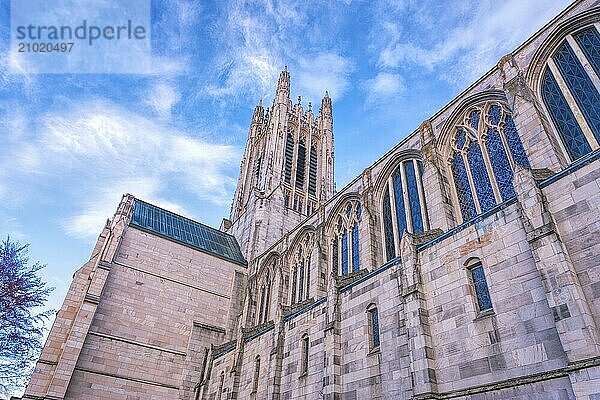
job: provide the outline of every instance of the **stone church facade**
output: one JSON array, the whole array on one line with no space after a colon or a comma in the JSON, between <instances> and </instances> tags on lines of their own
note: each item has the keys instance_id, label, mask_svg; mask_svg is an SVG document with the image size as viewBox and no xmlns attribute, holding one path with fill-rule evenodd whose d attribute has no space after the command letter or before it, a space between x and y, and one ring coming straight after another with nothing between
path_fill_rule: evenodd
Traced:
<instances>
[{"instance_id":1,"label":"stone church facade","mask_svg":"<svg viewBox=\"0 0 600 400\"><path fill-rule=\"evenodd\" d=\"M326 94L317 113L290 100L290 74L282 71L271 109L255 108L231 213L218 230L126 195L101 233L89 261L77 271L25 393L25 399L183 399L194 400L257 399L600 399L600 32L600 0L580 0L569 7L337 193L333 181L334 154L331 98Z\"/></svg>"}]
</instances>

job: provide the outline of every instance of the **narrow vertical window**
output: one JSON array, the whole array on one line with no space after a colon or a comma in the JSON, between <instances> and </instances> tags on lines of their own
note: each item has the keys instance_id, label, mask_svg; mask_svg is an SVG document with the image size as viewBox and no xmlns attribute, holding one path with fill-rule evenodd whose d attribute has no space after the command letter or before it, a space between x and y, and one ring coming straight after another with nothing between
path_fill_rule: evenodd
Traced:
<instances>
[{"instance_id":1,"label":"narrow vertical window","mask_svg":"<svg viewBox=\"0 0 600 400\"><path fill-rule=\"evenodd\" d=\"M260 371L260 357L256 356L255 362L255 366L253 384L252 394L256 394L258 390Z\"/></svg>"},{"instance_id":2,"label":"narrow vertical window","mask_svg":"<svg viewBox=\"0 0 600 400\"><path fill-rule=\"evenodd\" d=\"M258 322L259 324L263 322L263 314L265 302L265 286L263 285L261 290L260 305L258 318Z\"/></svg>"},{"instance_id":3,"label":"narrow vertical window","mask_svg":"<svg viewBox=\"0 0 600 400\"><path fill-rule=\"evenodd\" d=\"M335 235L332 241L332 274L337 275L339 271L339 263L338 259L339 257L338 253L339 249L339 239L337 235Z\"/></svg>"},{"instance_id":4,"label":"narrow vertical window","mask_svg":"<svg viewBox=\"0 0 600 400\"><path fill-rule=\"evenodd\" d=\"M310 165L309 174L309 194L316 195L316 190L317 168L317 153L315 147L311 145L310 154L310 160L309 167Z\"/></svg>"},{"instance_id":5,"label":"narrow vertical window","mask_svg":"<svg viewBox=\"0 0 600 400\"><path fill-rule=\"evenodd\" d=\"M307 258L306 267L306 292L305 297L307 300L310 296L310 271L311 267L310 256Z\"/></svg>"},{"instance_id":6,"label":"narrow vertical window","mask_svg":"<svg viewBox=\"0 0 600 400\"><path fill-rule=\"evenodd\" d=\"M291 302L292 304L296 302L296 296L297 276L297 268L295 267L293 268L292 277L292 288L291 286L292 291L291 298Z\"/></svg>"},{"instance_id":7,"label":"narrow vertical window","mask_svg":"<svg viewBox=\"0 0 600 400\"><path fill-rule=\"evenodd\" d=\"M348 272L348 235L345 231L342 235L342 274L347 276Z\"/></svg>"},{"instance_id":8,"label":"narrow vertical window","mask_svg":"<svg viewBox=\"0 0 600 400\"><path fill-rule=\"evenodd\" d=\"M487 172L480 146L475 142L471 142L467 151L467 158L474 184L476 193L482 212L484 212L492 208L496 205L496 202L488 173Z\"/></svg>"},{"instance_id":9,"label":"narrow vertical window","mask_svg":"<svg viewBox=\"0 0 600 400\"><path fill-rule=\"evenodd\" d=\"M299 284L298 282L298 300L299 302L303 300L304 288L304 279L305 271L304 260L301 260L300 263Z\"/></svg>"},{"instance_id":10,"label":"narrow vertical window","mask_svg":"<svg viewBox=\"0 0 600 400\"><path fill-rule=\"evenodd\" d=\"M411 161L409 161L404 163L406 179L407 179L408 193L409 200L411 213L411 219L412 223L413 233L418 233L423 232L424 228L423 223L423 219L421 213L421 205L420 203L417 185L416 175L414 167L414 163Z\"/></svg>"},{"instance_id":11,"label":"narrow vertical window","mask_svg":"<svg viewBox=\"0 0 600 400\"><path fill-rule=\"evenodd\" d=\"M271 284L270 279L267 285L266 295L265 306L263 322L265 322L269 320L270 308L270 302L271 288Z\"/></svg>"},{"instance_id":12,"label":"narrow vertical window","mask_svg":"<svg viewBox=\"0 0 600 400\"><path fill-rule=\"evenodd\" d=\"M301 347L301 374L303 375L308 373L309 355L309 338L307 334L306 334L302 336Z\"/></svg>"},{"instance_id":13,"label":"narrow vertical window","mask_svg":"<svg viewBox=\"0 0 600 400\"><path fill-rule=\"evenodd\" d=\"M223 399L222 398L222 394L224 390L224 380L225 376L224 372L221 372L220 377L220 382L218 387L217 398L219 400Z\"/></svg>"},{"instance_id":14,"label":"narrow vertical window","mask_svg":"<svg viewBox=\"0 0 600 400\"><path fill-rule=\"evenodd\" d=\"M481 312L492 309L492 304L484 271L482 264L478 260L468 267L472 283L474 289L478 307L478 311Z\"/></svg>"},{"instance_id":15,"label":"narrow vertical window","mask_svg":"<svg viewBox=\"0 0 600 400\"><path fill-rule=\"evenodd\" d=\"M386 188L383 200L383 214L384 236L385 244L386 260L390 260L396 257L395 250L394 238L392 220L391 208L389 190Z\"/></svg>"},{"instance_id":16,"label":"narrow vertical window","mask_svg":"<svg viewBox=\"0 0 600 400\"><path fill-rule=\"evenodd\" d=\"M403 187L401 175L401 170L399 167L394 174L393 178L393 182L395 205L395 209L397 218L397 228L398 236L401 237L404 232L407 228L406 212L405 208L403 192Z\"/></svg>"},{"instance_id":17,"label":"narrow vertical window","mask_svg":"<svg viewBox=\"0 0 600 400\"><path fill-rule=\"evenodd\" d=\"M368 320L369 326L370 348L372 350L378 348L380 345L380 338L379 321L378 310L375 305L370 305L367 309Z\"/></svg>"},{"instance_id":18,"label":"narrow vertical window","mask_svg":"<svg viewBox=\"0 0 600 400\"><path fill-rule=\"evenodd\" d=\"M352 230L352 269L354 273L360 269L359 260L359 239L358 222L355 222L354 226Z\"/></svg>"},{"instance_id":19,"label":"narrow vertical window","mask_svg":"<svg viewBox=\"0 0 600 400\"><path fill-rule=\"evenodd\" d=\"M306 147L303 141L301 140L298 145L298 150L296 170L296 179L295 184L296 188L301 188L304 186L305 172L306 151Z\"/></svg>"},{"instance_id":20,"label":"narrow vertical window","mask_svg":"<svg viewBox=\"0 0 600 400\"><path fill-rule=\"evenodd\" d=\"M285 156L285 161L284 178L286 183L290 184L291 180L292 168L293 160L294 144L294 140L291 134L289 132L286 137Z\"/></svg>"},{"instance_id":21,"label":"narrow vertical window","mask_svg":"<svg viewBox=\"0 0 600 400\"><path fill-rule=\"evenodd\" d=\"M575 39L589 61L597 75L600 76L600 35L598 31L595 27L592 26L574 35Z\"/></svg>"}]
</instances>

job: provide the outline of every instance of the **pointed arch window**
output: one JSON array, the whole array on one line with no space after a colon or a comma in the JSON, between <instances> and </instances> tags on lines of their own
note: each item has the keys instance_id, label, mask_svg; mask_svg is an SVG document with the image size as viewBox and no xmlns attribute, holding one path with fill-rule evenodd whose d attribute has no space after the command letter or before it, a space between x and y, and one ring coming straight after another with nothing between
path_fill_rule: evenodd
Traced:
<instances>
[{"instance_id":1,"label":"pointed arch window","mask_svg":"<svg viewBox=\"0 0 600 400\"><path fill-rule=\"evenodd\" d=\"M334 224L331 228L331 247L332 273L337 274L346 275L352 272L357 272L360 268L360 250L359 229L362 213L362 208L360 203L356 200L351 200L346 203L342 209L334 219Z\"/></svg>"},{"instance_id":2,"label":"pointed arch window","mask_svg":"<svg viewBox=\"0 0 600 400\"><path fill-rule=\"evenodd\" d=\"M541 81L541 97L566 153L572 162L600 147L600 34L596 26L589 26L571 35L568 35L548 60Z\"/></svg>"},{"instance_id":3,"label":"pointed arch window","mask_svg":"<svg viewBox=\"0 0 600 400\"><path fill-rule=\"evenodd\" d=\"M255 395L257 394L258 389L260 373L260 356L256 356L255 361L255 368L254 372L252 394Z\"/></svg>"},{"instance_id":4,"label":"pointed arch window","mask_svg":"<svg viewBox=\"0 0 600 400\"><path fill-rule=\"evenodd\" d=\"M300 241L294 249L292 253L291 268L292 280L290 301L291 299L291 304L297 303L310 298L311 260L311 255L314 245L314 232L307 232L302 237Z\"/></svg>"},{"instance_id":5,"label":"pointed arch window","mask_svg":"<svg viewBox=\"0 0 600 400\"><path fill-rule=\"evenodd\" d=\"M385 256L386 260L391 260L399 254L399 243L404 232L418 233L429 229L429 225L422 180L423 167L421 161L414 159L407 159L398 164L389 177L384 188L382 198L382 209L383 213L382 224Z\"/></svg>"},{"instance_id":6,"label":"pointed arch window","mask_svg":"<svg viewBox=\"0 0 600 400\"><path fill-rule=\"evenodd\" d=\"M496 101L491 101L481 105L473 107L464 114L460 123L455 126L451 141L451 152L448 162L453 179L455 192L463 221L467 221L480 213L486 212L496 205L516 196L512 182L514 169L517 164L527 168L531 168L523 146L518 135L512 116L504 104Z\"/></svg>"}]
</instances>

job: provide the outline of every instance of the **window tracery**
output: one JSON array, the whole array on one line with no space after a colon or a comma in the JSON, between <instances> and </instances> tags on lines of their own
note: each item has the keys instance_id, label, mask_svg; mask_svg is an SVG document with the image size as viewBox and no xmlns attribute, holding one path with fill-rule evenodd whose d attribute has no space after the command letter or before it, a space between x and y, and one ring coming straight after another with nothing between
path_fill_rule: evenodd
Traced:
<instances>
[{"instance_id":1,"label":"window tracery","mask_svg":"<svg viewBox=\"0 0 600 400\"><path fill-rule=\"evenodd\" d=\"M333 220L333 225L331 228L331 247L332 272L336 275L346 275L360 269L360 263L359 224L361 220L362 212L362 208L359 200L349 200Z\"/></svg>"},{"instance_id":2,"label":"window tracery","mask_svg":"<svg viewBox=\"0 0 600 400\"><path fill-rule=\"evenodd\" d=\"M301 239L292 252L291 264L291 304L297 303L309 298L310 298L311 260L311 255L314 245L314 232L306 232Z\"/></svg>"},{"instance_id":3,"label":"window tracery","mask_svg":"<svg viewBox=\"0 0 600 400\"><path fill-rule=\"evenodd\" d=\"M596 26L592 25L572 34L568 35L549 58L541 79L541 96L566 153L572 162L598 148L600 143L600 33Z\"/></svg>"},{"instance_id":4,"label":"window tracery","mask_svg":"<svg viewBox=\"0 0 600 400\"><path fill-rule=\"evenodd\" d=\"M528 159L519 137L511 114L504 104L497 101L491 101L470 108L455 127L454 132L450 140L451 151L448 161L454 184L454 188L463 221L467 221L480 213L486 212L496 205L512 198L516 195L512 182L514 170L517 164L527 168L531 168Z\"/></svg>"}]
</instances>

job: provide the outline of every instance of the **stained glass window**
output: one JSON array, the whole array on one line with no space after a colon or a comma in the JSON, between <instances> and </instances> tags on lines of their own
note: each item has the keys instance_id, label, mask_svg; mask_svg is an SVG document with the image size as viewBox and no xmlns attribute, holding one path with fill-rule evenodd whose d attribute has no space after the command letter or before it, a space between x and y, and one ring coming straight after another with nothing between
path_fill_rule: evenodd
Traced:
<instances>
[{"instance_id":1,"label":"stained glass window","mask_svg":"<svg viewBox=\"0 0 600 400\"><path fill-rule=\"evenodd\" d=\"M472 280L477 300L479 311L487 310L492 308L492 304L483 268L481 264L478 264L470 269Z\"/></svg>"},{"instance_id":2,"label":"stained glass window","mask_svg":"<svg viewBox=\"0 0 600 400\"><path fill-rule=\"evenodd\" d=\"M339 246L338 241L339 243L339 236L335 235L332 242L332 260L333 264L332 267L332 271L336 276L338 273L339 269L339 265L338 256Z\"/></svg>"},{"instance_id":3,"label":"stained glass window","mask_svg":"<svg viewBox=\"0 0 600 400\"><path fill-rule=\"evenodd\" d=\"M337 216L335 225L330 228L332 236L335 238L333 243L334 247L332 250L333 254L338 254L338 245L339 247L341 260L336 255L333 261L332 272L337 273L341 263L341 274L344 275L360 270L360 261L359 256L360 252L359 233L359 224L362 211L360 203L356 200L348 200L341 208Z\"/></svg>"},{"instance_id":4,"label":"stained glass window","mask_svg":"<svg viewBox=\"0 0 600 400\"><path fill-rule=\"evenodd\" d=\"M289 132L286 137L285 156L285 168L284 172L285 178L285 182L289 184L291 181L292 166L293 162L294 142L292 135Z\"/></svg>"},{"instance_id":5,"label":"stained glass window","mask_svg":"<svg viewBox=\"0 0 600 400\"><path fill-rule=\"evenodd\" d=\"M559 47L558 51L554 54L553 58L561 74L594 135L596 140L600 142L600 95L570 46L566 42Z\"/></svg>"},{"instance_id":6,"label":"stained glass window","mask_svg":"<svg viewBox=\"0 0 600 400\"><path fill-rule=\"evenodd\" d=\"M306 149L304 142L301 140L298 145L298 150L296 172L296 179L295 184L296 188L302 188L304 184L305 173Z\"/></svg>"},{"instance_id":7,"label":"stained glass window","mask_svg":"<svg viewBox=\"0 0 600 400\"><path fill-rule=\"evenodd\" d=\"M292 291L291 302L292 304L296 302L296 297L297 277L297 268L295 267L293 268L292 279Z\"/></svg>"},{"instance_id":8,"label":"stained glass window","mask_svg":"<svg viewBox=\"0 0 600 400\"><path fill-rule=\"evenodd\" d=\"M352 230L352 261L353 259L352 270L355 272L359 270L359 239L358 222L355 222L354 226Z\"/></svg>"},{"instance_id":9,"label":"stained glass window","mask_svg":"<svg viewBox=\"0 0 600 400\"><path fill-rule=\"evenodd\" d=\"M348 235L346 231L342 234L342 274L347 276L348 272Z\"/></svg>"},{"instance_id":10,"label":"stained glass window","mask_svg":"<svg viewBox=\"0 0 600 400\"><path fill-rule=\"evenodd\" d=\"M310 164L309 162L310 167L309 172L309 183L308 188L311 195L316 195L316 189L317 167L317 155L315 147L311 145L310 156Z\"/></svg>"},{"instance_id":11,"label":"stained glass window","mask_svg":"<svg viewBox=\"0 0 600 400\"><path fill-rule=\"evenodd\" d=\"M413 228L413 233L423 232L424 229L422 220L421 209L415 172L413 162L409 161L404 163L405 171L405 175L407 180L409 201L410 205L412 226Z\"/></svg>"},{"instance_id":12,"label":"stained glass window","mask_svg":"<svg viewBox=\"0 0 600 400\"><path fill-rule=\"evenodd\" d=\"M307 300L310 296L310 272L311 268L310 255L307 260L306 267L306 289L305 298L307 298Z\"/></svg>"},{"instance_id":13,"label":"stained glass window","mask_svg":"<svg viewBox=\"0 0 600 400\"><path fill-rule=\"evenodd\" d=\"M383 212L384 234L385 241L386 259L390 260L396 257L395 250L394 238L392 222L392 217L390 199L389 190L386 188L384 195L383 202Z\"/></svg>"},{"instance_id":14,"label":"stained glass window","mask_svg":"<svg viewBox=\"0 0 600 400\"><path fill-rule=\"evenodd\" d=\"M395 205L396 215L398 236L401 237L407 227L405 206L404 203L403 188L400 168L397 168L393 176L393 182Z\"/></svg>"},{"instance_id":15,"label":"stained glass window","mask_svg":"<svg viewBox=\"0 0 600 400\"><path fill-rule=\"evenodd\" d=\"M451 165L456 189L462 216L464 221L471 219L476 215L476 211L470 187L464 162L461 154L455 154Z\"/></svg>"},{"instance_id":16,"label":"stained glass window","mask_svg":"<svg viewBox=\"0 0 600 400\"><path fill-rule=\"evenodd\" d=\"M512 183L513 173L508 158L501 140L499 132L494 128L490 128L487 135L486 146L488 154L500 193L503 201L513 198L516 194Z\"/></svg>"},{"instance_id":17,"label":"stained glass window","mask_svg":"<svg viewBox=\"0 0 600 400\"><path fill-rule=\"evenodd\" d=\"M265 301L265 286L263 286L261 292L260 302L260 306L258 318L259 323L263 322L262 321L264 311Z\"/></svg>"},{"instance_id":18,"label":"stained glass window","mask_svg":"<svg viewBox=\"0 0 600 400\"><path fill-rule=\"evenodd\" d=\"M547 107L554 124L570 158L575 160L591 152L591 148L569 105L561 92L557 82L549 68L546 68L542 84L542 98Z\"/></svg>"},{"instance_id":19,"label":"stained glass window","mask_svg":"<svg viewBox=\"0 0 600 400\"><path fill-rule=\"evenodd\" d=\"M301 260L300 263L299 281L298 284L298 301L302 301L304 297L303 298L304 292L304 274L305 276L304 260Z\"/></svg>"},{"instance_id":20,"label":"stained glass window","mask_svg":"<svg viewBox=\"0 0 600 400\"><path fill-rule=\"evenodd\" d=\"M368 310L371 328L371 344L372 348L376 348L376 347L380 346L380 334L379 325L378 310L376 307Z\"/></svg>"},{"instance_id":21,"label":"stained glass window","mask_svg":"<svg viewBox=\"0 0 600 400\"><path fill-rule=\"evenodd\" d=\"M490 209L496 205L496 202L490 181L479 145L472 141L467 152L467 157L477 195L482 212L484 212Z\"/></svg>"},{"instance_id":22,"label":"stained glass window","mask_svg":"<svg viewBox=\"0 0 600 400\"><path fill-rule=\"evenodd\" d=\"M589 61L597 75L600 75L600 35L597 29L592 26L574 35L575 39Z\"/></svg>"},{"instance_id":23,"label":"stained glass window","mask_svg":"<svg viewBox=\"0 0 600 400\"><path fill-rule=\"evenodd\" d=\"M513 120L511 116L507 115L505 119L504 130L505 137L510 151L515 162L525 168L531 168L530 164L527 157Z\"/></svg>"},{"instance_id":24,"label":"stained glass window","mask_svg":"<svg viewBox=\"0 0 600 400\"><path fill-rule=\"evenodd\" d=\"M512 117L505 107L498 102L491 101L465 113L462 121L456 125L454 137L450 142L453 152L449 160L461 214L464 221L471 219L477 214L477 204L482 212L488 211L500 201L506 201L514 197L515 193L512 181L514 165L520 165L526 168L530 168L529 162ZM498 200L495 193L500 193ZM477 196L472 192L473 187Z\"/></svg>"},{"instance_id":25,"label":"stained glass window","mask_svg":"<svg viewBox=\"0 0 600 400\"><path fill-rule=\"evenodd\" d=\"M388 185L385 190L383 196L383 224L385 243L385 256L388 261L396 256L395 247L395 238L401 239L405 231L409 231L413 233L423 232L426 228L425 221L427 214L423 215L422 210L426 205L420 203L422 198L419 193L421 185L417 184L421 181L423 172L422 163L417 161L418 169L414 168L414 160L410 159L401 162L393 171L388 180ZM409 217L409 211L412 225L412 229L409 229L407 220ZM389 188L393 189L393 205ZM395 211L396 217L395 222L393 216L393 211ZM408 199L405 199L405 194L407 194Z\"/></svg>"}]
</instances>

